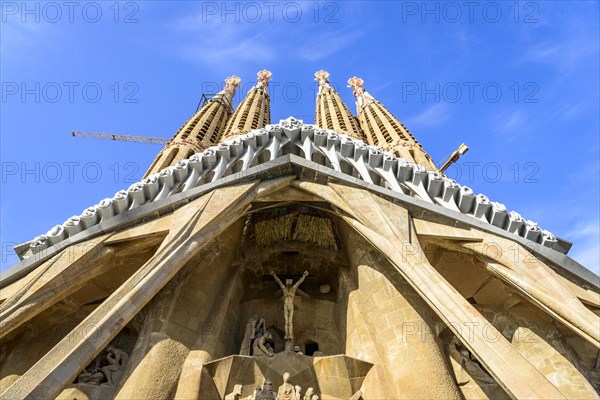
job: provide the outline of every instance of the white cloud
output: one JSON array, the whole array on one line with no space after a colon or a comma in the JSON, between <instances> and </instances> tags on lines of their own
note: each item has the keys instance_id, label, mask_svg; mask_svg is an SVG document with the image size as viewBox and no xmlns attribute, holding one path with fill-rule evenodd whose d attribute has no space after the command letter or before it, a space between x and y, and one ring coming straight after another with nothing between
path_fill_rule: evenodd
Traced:
<instances>
[{"instance_id":1,"label":"white cloud","mask_svg":"<svg viewBox=\"0 0 600 400\"><path fill-rule=\"evenodd\" d=\"M532 41L530 46L524 54L523 61L532 62L548 66L561 72L563 79L567 78L565 74L578 73L584 67L597 62L600 43L598 39L598 20L589 15L585 15L580 18L573 18L567 19L560 15L552 16L561 24L560 29L553 28L548 26L540 26L537 34L531 37ZM552 36L549 40L550 32Z\"/></svg>"},{"instance_id":2,"label":"white cloud","mask_svg":"<svg viewBox=\"0 0 600 400\"><path fill-rule=\"evenodd\" d=\"M365 33L367 28L362 25L359 29L351 23L352 28L340 28L336 25L315 24L309 7L315 7L313 2L299 3L303 8L305 17L295 24L281 19L270 22L265 17L257 22L241 21L237 22L231 18L222 21L222 17L216 16L207 17L200 11L193 15L177 19L167 24L176 35L176 44L167 43L168 49L177 55L204 65L225 66L241 62L264 63L273 61L279 53L288 58L294 58L311 62L325 59L351 46Z\"/></svg>"},{"instance_id":3,"label":"white cloud","mask_svg":"<svg viewBox=\"0 0 600 400\"><path fill-rule=\"evenodd\" d=\"M298 53L299 58L309 61L318 61L327 58L341 50L349 47L359 39L367 29L362 29L342 29L328 32L324 32L318 36L314 36L303 43Z\"/></svg>"},{"instance_id":4,"label":"white cloud","mask_svg":"<svg viewBox=\"0 0 600 400\"><path fill-rule=\"evenodd\" d=\"M201 13L193 16L176 20L169 24L171 28L179 37L175 46L168 44L170 50L174 50L176 55L204 65L210 65L218 67L225 67L237 62L255 61L270 62L275 56L275 48L269 44L268 34L257 28L257 24L247 23L223 23L217 18L203 19Z\"/></svg>"},{"instance_id":5,"label":"white cloud","mask_svg":"<svg viewBox=\"0 0 600 400\"><path fill-rule=\"evenodd\" d=\"M519 135L519 131L522 131L524 127L528 125L529 120L527 116L522 109L518 109L508 113L496 114L495 120L492 125L495 132L505 137L516 137Z\"/></svg>"},{"instance_id":6,"label":"white cloud","mask_svg":"<svg viewBox=\"0 0 600 400\"><path fill-rule=\"evenodd\" d=\"M432 105L427 108L421 113L407 119L405 125L416 128L421 128L438 126L446 122L451 116L451 112L449 107L447 103L437 103Z\"/></svg>"},{"instance_id":7,"label":"white cloud","mask_svg":"<svg viewBox=\"0 0 600 400\"><path fill-rule=\"evenodd\" d=\"M26 22L22 22L19 16L15 16L7 17L6 22L2 22L2 32L0 42L0 48L3 55L2 60L4 65L9 60L16 65L18 60L23 56L29 55L32 51L36 51L40 49L46 49L52 45L52 38L48 29L46 29L47 24L38 23L32 18Z\"/></svg>"},{"instance_id":8,"label":"white cloud","mask_svg":"<svg viewBox=\"0 0 600 400\"><path fill-rule=\"evenodd\" d=\"M574 228L565 235L574 243L569 255L571 257L593 272L597 275L600 275L600 220L597 219L593 221L588 221L576 224Z\"/></svg>"}]
</instances>

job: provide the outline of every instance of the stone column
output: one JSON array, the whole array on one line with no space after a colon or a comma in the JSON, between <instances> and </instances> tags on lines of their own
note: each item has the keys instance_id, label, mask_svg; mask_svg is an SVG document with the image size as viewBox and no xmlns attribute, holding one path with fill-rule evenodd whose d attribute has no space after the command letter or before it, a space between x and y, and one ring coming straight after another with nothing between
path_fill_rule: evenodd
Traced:
<instances>
[{"instance_id":1,"label":"stone column","mask_svg":"<svg viewBox=\"0 0 600 400\"><path fill-rule=\"evenodd\" d=\"M363 383L362 390L365 399L398 398L412 399L416 398L439 399L460 398L460 393L447 367L444 356L433 327L436 318L427 305L405 280L398 278L393 283L381 271L390 264L379 257L369 244L345 227L342 231L347 241L346 247L351 265L352 272L344 272L344 281L349 287L358 286L348 294L348 303L346 335L346 355L374 363L373 367Z\"/></svg>"}]
</instances>

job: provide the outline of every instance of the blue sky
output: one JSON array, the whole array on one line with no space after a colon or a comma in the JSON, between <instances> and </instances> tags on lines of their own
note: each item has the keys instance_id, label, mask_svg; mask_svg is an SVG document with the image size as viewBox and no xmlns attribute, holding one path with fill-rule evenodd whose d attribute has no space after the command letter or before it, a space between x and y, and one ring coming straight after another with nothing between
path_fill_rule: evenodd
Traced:
<instances>
[{"instance_id":1,"label":"blue sky","mask_svg":"<svg viewBox=\"0 0 600 400\"><path fill-rule=\"evenodd\" d=\"M96 2L3 2L2 7L1 40L1 158L2 164L1 219L2 270L17 262L11 246L33 238L141 178L160 146L71 138L72 130L170 137L194 111L203 91L211 91L232 73L241 76L245 89L256 81L256 72L264 68L273 71L271 90L273 123L291 114L312 124L315 98L314 72L324 68L350 108L355 111L352 95L345 82L354 75L364 78L366 89L405 123L436 161L441 161L464 141L472 150L447 174L565 239L574 242L570 255L596 273L600 273L599 248L599 70L599 2L480 2L470 7L463 2L202 2L188 1Z\"/></svg>"}]
</instances>

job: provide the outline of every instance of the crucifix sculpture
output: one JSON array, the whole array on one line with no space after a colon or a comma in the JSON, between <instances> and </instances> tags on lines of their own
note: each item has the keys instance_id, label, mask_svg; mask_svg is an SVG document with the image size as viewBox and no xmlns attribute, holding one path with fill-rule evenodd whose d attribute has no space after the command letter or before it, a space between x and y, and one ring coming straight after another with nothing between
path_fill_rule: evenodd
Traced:
<instances>
[{"instance_id":1,"label":"crucifix sculpture","mask_svg":"<svg viewBox=\"0 0 600 400\"><path fill-rule=\"evenodd\" d=\"M272 270L271 273L275 280L281 288L283 292L284 307L285 329L285 335L284 340L292 340L293 336L293 319L294 305L293 301L295 296L296 291L308 275L308 271L304 271L303 275L296 283L292 285L293 281L292 279L286 279L286 284L284 285L281 281L276 275Z\"/></svg>"}]
</instances>

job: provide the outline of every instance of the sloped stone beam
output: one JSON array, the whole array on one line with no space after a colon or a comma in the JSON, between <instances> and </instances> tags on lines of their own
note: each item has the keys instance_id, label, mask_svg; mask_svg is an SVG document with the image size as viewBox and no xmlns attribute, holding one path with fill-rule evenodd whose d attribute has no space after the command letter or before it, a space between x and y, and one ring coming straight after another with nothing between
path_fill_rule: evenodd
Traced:
<instances>
[{"instance_id":1,"label":"sloped stone beam","mask_svg":"<svg viewBox=\"0 0 600 400\"><path fill-rule=\"evenodd\" d=\"M478 256L477 264L505 282L534 304L562 323L591 344L600 349L600 318L584 306L578 298L561 284L554 276L554 272L547 266L520 245L481 233L485 241L479 245L465 244L461 246L469 249Z\"/></svg>"},{"instance_id":2,"label":"sloped stone beam","mask_svg":"<svg viewBox=\"0 0 600 400\"><path fill-rule=\"evenodd\" d=\"M480 313L429 264L418 242L415 231L410 222L407 210L363 191L330 183L329 190L318 184L295 181L295 185L312 193L325 195L325 199L344 197L344 204L335 204L342 210L349 207L360 218L357 220L340 211L340 216L354 229L377 249L395 266L396 270L430 306L469 350L473 352L477 358L512 398L519 399L565 399L566 397L557 389L519 353L511 345ZM491 334L494 339L494 344L489 339ZM470 329L457 329L463 327Z\"/></svg>"},{"instance_id":3,"label":"sloped stone beam","mask_svg":"<svg viewBox=\"0 0 600 400\"><path fill-rule=\"evenodd\" d=\"M47 261L39 268L35 277L0 306L0 321L2 321L0 332L0 338L4 337L22 324L28 321L79 288L84 283L106 271L108 264L106 258L113 253L103 245L109 235L105 235L83 243L76 244L64 250L59 254Z\"/></svg>"},{"instance_id":4,"label":"sloped stone beam","mask_svg":"<svg viewBox=\"0 0 600 400\"><path fill-rule=\"evenodd\" d=\"M584 306L577 296L562 284L555 272L518 243L474 229L467 232L470 237L470 243L465 242L464 234L460 234L459 229L423 220L414 220L418 232L424 233L436 244L442 247L474 256L474 263L479 267L487 271L504 282L553 318L559 321L575 333L596 347L600 349L600 318Z\"/></svg>"},{"instance_id":5,"label":"sloped stone beam","mask_svg":"<svg viewBox=\"0 0 600 400\"><path fill-rule=\"evenodd\" d=\"M171 229L169 234L153 257L83 321L74 330L43 357L0 396L4 399L23 399L54 398L116 335L136 314L185 264L193 255L230 225L239 216L243 214L258 191L258 184L254 182L241 185L218 189L200 198L177 210L173 216ZM91 333L89 326L95 326Z\"/></svg>"}]
</instances>

